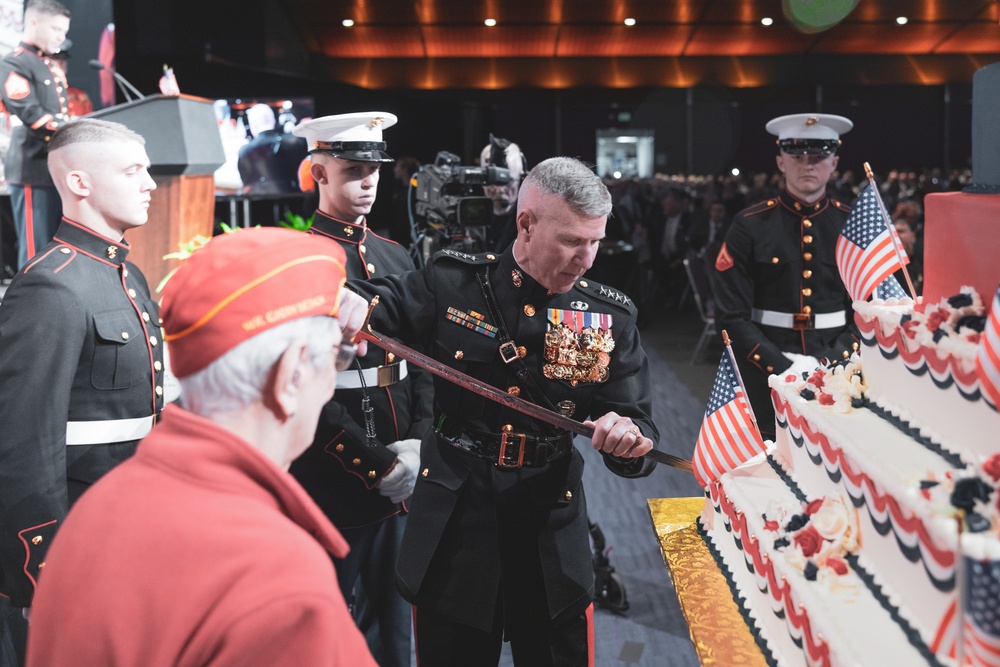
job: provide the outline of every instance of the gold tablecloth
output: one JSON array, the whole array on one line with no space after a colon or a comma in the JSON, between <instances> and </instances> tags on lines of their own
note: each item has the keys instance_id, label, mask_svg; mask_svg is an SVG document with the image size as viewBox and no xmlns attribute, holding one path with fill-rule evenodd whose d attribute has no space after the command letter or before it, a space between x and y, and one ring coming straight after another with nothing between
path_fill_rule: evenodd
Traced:
<instances>
[{"instance_id":1,"label":"gold tablecloth","mask_svg":"<svg viewBox=\"0 0 1000 667\"><path fill-rule=\"evenodd\" d=\"M689 627L690 635L702 667L746 666L766 667L767 663L760 649L756 644L725 579L697 529L695 522L704 505L704 498L680 498L648 499L648 505L653 525L667 569L677 593L681 609Z\"/></svg>"}]
</instances>

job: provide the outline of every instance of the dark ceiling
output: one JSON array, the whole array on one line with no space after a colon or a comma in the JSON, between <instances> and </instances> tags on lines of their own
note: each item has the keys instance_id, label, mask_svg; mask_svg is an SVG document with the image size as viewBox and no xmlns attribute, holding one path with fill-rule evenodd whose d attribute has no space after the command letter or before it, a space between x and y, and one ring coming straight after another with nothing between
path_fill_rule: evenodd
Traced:
<instances>
[{"instance_id":1,"label":"dark ceiling","mask_svg":"<svg viewBox=\"0 0 1000 667\"><path fill-rule=\"evenodd\" d=\"M760 87L795 74L789 63L808 63L822 70L845 69L844 78L861 83L889 82L930 84L969 79L976 69L1000 59L1000 17L996 0L288 0L277 5L306 50L313 73L325 78L366 88L563 88L592 85L617 88L648 86L689 86L708 81L736 87ZM483 25L486 18L496 19L496 27ZM343 27L343 19L353 19L354 27ZM769 27L760 22L767 16L774 21ZM636 19L632 27L624 25L625 18ZM896 22L900 15L909 19L904 25Z\"/></svg>"}]
</instances>

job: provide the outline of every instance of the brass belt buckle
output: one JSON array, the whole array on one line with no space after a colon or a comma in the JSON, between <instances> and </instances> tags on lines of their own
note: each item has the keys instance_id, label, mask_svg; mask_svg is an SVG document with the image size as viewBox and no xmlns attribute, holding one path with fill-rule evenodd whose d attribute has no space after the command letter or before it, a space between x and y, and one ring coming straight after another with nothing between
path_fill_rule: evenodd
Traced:
<instances>
[{"instance_id":1,"label":"brass belt buckle","mask_svg":"<svg viewBox=\"0 0 1000 667\"><path fill-rule=\"evenodd\" d=\"M377 367L377 386L381 388L393 385L399 381L400 369L400 364L397 362L390 364L384 365Z\"/></svg>"},{"instance_id":2,"label":"brass belt buckle","mask_svg":"<svg viewBox=\"0 0 1000 667\"><path fill-rule=\"evenodd\" d=\"M799 331L810 330L814 329L814 313L799 313L793 313L793 329Z\"/></svg>"},{"instance_id":3,"label":"brass belt buckle","mask_svg":"<svg viewBox=\"0 0 1000 667\"><path fill-rule=\"evenodd\" d=\"M497 466L501 468L518 469L523 466L524 453L526 440L525 434L521 433L515 433L511 431L504 431L501 435L499 457L498 455ZM516 447L516 454L508 451L509 447Z\"/></svg>"}]
</instances>

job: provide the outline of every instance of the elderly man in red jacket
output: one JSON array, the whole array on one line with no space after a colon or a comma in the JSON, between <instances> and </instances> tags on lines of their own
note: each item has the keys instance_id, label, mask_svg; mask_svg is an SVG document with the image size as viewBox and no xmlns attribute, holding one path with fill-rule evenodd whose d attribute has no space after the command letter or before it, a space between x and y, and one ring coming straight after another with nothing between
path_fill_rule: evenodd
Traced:
<instances>
[{"instance_id":1,"label":"elderly man in red jacket","mask_svg":"<svg viewBox=\"0 0 1000 667\"><path fill-rule=\"evenodd\" d=\"M343 343L337 314L364 312L341 307L341 300L361 299L343 290L345 267L344 251L332 241L283 229L265 228L218 236L186 260L164 288L162 318L173 370L181 382L183 408L171 405L134 456L96 483L75 505L48 554L29 623L28 665L180 666L209 665L376 665L339 592L332 557L343 557L348 550L344 539L287 471L290 463L310 445L321 409L333 394L337 373L353 361L355 346Z\"/></svg>"}]
</instances>

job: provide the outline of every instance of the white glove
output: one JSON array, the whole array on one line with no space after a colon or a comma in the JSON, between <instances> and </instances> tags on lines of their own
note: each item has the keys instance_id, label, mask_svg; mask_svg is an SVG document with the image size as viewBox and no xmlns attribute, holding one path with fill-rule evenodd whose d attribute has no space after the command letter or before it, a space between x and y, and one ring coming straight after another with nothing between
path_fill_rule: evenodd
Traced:
<instances>
[{"instance_id":1,"label":"white glove","mask_svg":"<svg viewBox=\"0 0 1000 667\"><path fill-rule=\"evenodd\" d=\"M783 373L792 373L800 376L803 372L811 374L816 369L820 366L819 360L811 356L787 352L783 352L782 355L792 361L792 365Z\"/></svg>"},{"instance_id":2,"label":"white glove","mask_svg":"<svg viewBox=\"0 0 1000 667\"><path fill-rule=\"evenodd\" d=\"M395 503L401 502L412 495L416 482L420 461L420 439L405 439L390 444L386 447L397 455L395 467L381 480L377 487L380 493Z\"/></svg>"}]
</instances>

